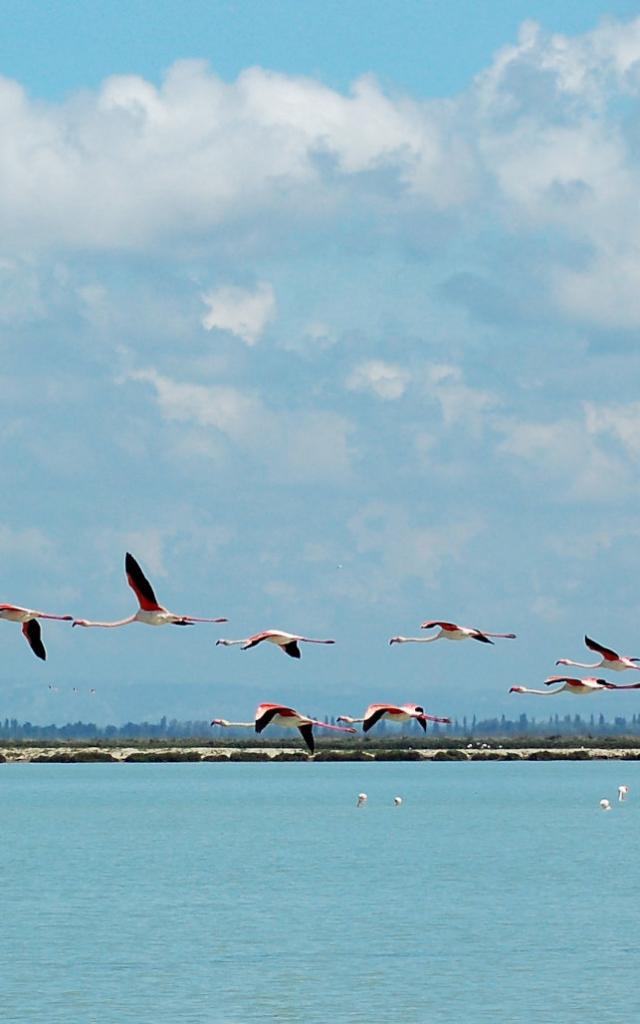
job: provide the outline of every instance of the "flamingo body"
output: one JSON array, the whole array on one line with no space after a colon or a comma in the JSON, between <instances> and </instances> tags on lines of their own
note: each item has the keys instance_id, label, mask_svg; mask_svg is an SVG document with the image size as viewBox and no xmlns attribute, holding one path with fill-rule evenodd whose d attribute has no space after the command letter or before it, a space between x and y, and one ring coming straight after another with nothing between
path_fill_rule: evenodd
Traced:
<instances>
[{"instance_id":1,"label":"flamingo body","mask_svg":"<svg viewBox=\"0 0 640 1024\"><path fill-rule=\"evenodd\" d=\"M451 720L447 718L440 718L426 714L421 705L413 704L394 705L390 704L371 704L366 709L362 718L354 718L350 716L339 716L337 720L352 723L362 722L363 732L367 732L378 722L383 719L398 722L405 722L415 719L426 733L427 721L449 724Z\"/></svg>"},{"instance_id":2,"label":"flamingo body","mask_svg":"<svg viewBox=\"0 0 640 1024\"><path fill-rule=\"evenodd\" d=\"M121 620L105 622L82 619L74 619L72 626L114 628L137 622L153 626L176 625L186 626L199 622L210 622L215 623L226 622L227 618L202 618L186 615L179 615L168 610L158 602L153 588L135 558L127 552L125 558L125 570L127 581L137 597L139 608L133 615Z\"/></svg>"},{"instance_id":3,"label":"flamingo body","mask_svg":"<svg viewBox=\"0 0 640 1024\"><path fill-rule=\"evenodd\" d=\"M273 724L285 728L297 728L310 752L314 754L315 746L313 731L313 726L348 733L355 733L354 729L324 723L301 714L294 709L280 704L263 703L257 706L253 723L233 722L223 719L213 719L210 724L226 727L233 727L254 728L259 735L267 726Z\"/></svg>"},{"instance_id":4,"label":"flamingo body","mask_svg":"<svg viewBox=\"0 0 640 1024\"><path fill-rule=\"evenodd\" d=\"M289 633L281 630L269 629L240 640L217 639L216 645L231 646L240 646L242 650L250 649L264 642L269 642L279 647L286 655L298 659L302 656L298 644L302 642L306 643L327 644L336 644L334 639L317 639Z\"/></svg>"},{"instance_id":5,"label":"flamingo body","mask_svg":"<svg viewBox=\"0 0 640 1024\"><path fill-rule=\"evenodd\" d=\"M438 627L438 631L435 635L425 638L397 637L391 638L390 643L421 642L432 642L442 639L457 641L472 639L484 643L493 644L492 637L499 638L515 639L517 635L510 633L506 634L483 631L473 627L466 627L453 623L440 620L429 620L421 624L421 629L430 629Z\"/></svg>"},{"instance_id":6,"label":"flamingo body","mask_svg":"<svg viewBox=\"0 0 640 1024\"><path fill-rule=\"evenodd\" d=\"M587 647L601 655L601 660L595 663L581 663L567 659L560 659L556 661L556 665L570 665L579 667L596 668L604 668L616 671L624 671L630 669L640 671L640 659L634 657L622 656L613 650L603 646L594 640L585 635L584 640Z\"/></svg>"},{"instance_id":7,"label":"flamingo body","mask_svg":"<svg viewBox=\"0 0 640 1024\"><path fill-rule=\"evenodd\" d=\"M8 604L0 604L0 619L22 624L22 632L35 655L42 660L46 660L46 651L41 636L41 629L38 619L52 619L62 621L72 621L72 615L56 615Z\"/></svg>"},{"instance_id":8,"label":"flamingo body","mask_svg":"<svg viewBox=\"0 0 640 1024\"><path fill-rule=\"evenodd\" d=\"M576 696L586 696L602 690L617 690L640 689L640 683L623 685L614 684L602 678L588 677L582 679L572 677L552 676L544 681L547 686L556 683L564 684L555 689L546 691L526 688L522 686L514 686L510 688L509 692L548 696L554 696L565 691Z\"/></svg>"}]
</instances>

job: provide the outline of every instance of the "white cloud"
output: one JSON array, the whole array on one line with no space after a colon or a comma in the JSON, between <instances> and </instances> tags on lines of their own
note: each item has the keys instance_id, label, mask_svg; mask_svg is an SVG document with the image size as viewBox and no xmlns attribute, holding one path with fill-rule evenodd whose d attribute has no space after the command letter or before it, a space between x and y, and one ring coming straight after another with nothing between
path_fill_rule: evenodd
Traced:
<instances>
[{"instance_id":1,"label":"white cloud","mask_svg":"<svg viewBox=\"0 0 640 1024\"><path fill-rule=\"evenodd\" d=\"M350 472L352 454L349 441L354 428L349 419L329 411L308 409L303 411L281 410L268 406L257 393L229 387L178 382L152 369L127 373L124 379L152 385L163 418L168 422L183 424L187 426L187 440L181 450L201 456L208 444L194 442L193 426L217 432L217 438L226 440L235 457L262 464L270 475L280 480L284 476L300 481L337 479L346 478Z\"/></svg>"},{"instance_id":2,"label":"white cloud","mask_svg":"<svg viewBox=\"0 0 640 1024\"><path fill-rule=\"evenodd\" d=\"M522 470L528 478L533 478L555 487L556 498L603 501L616 500L633 490L634 484L624 459L597 443L587 418L583 414L547 422L526 422L506 419L497 427L504 437L497 450L523 463Z\"/></svg>"},{"instance_id":3,"label":"white cloud","mask_svg":"<svg viewBox=\"0 0 640 1024\"><path fill-rule=\"evenodd\" d=\"M488 413L498 405L497 397L485 390L472 388L465 383L462 369L458 366L440 363L434 363L427 366L424 377L426 394L439 403L446 429L461 425L478 434L484 426Z\"/></svg>"},{"instance_id":4,"label":"white cloud","mask_svg":"<svg viewBox=\"0 0 640 1024\"><path fill-rule=\"evenodd\" d=\"M462 96L449 100L420 100L385 92L370 75L357 80L346 94L314 80L251 68L228 84L200 61L174 63L159 87L133 75L109 77L96 93L86 92L50 106L33 100L14 81L0 79L3 146L0 152L0 213L4 244L13 256L38 250L163 250L185 254L200 244L239 254L272 251L293 224L297 240L305 228L337 234L356 205L370 245L415 243L415 221L446 210L457 242L473 243L486 224L523 242L547 232L546 257L538 268L541 298L572 318L634 327L640 324L640 304L636 297L640 219L637 195L639 161L634 119L626 113L640 92L640 18L623 23L610 19L588 33L573 37L547 33L526 23L516 43L503 49ZM276 306L267 285L256 293L208 292L205 326L231 330L247 344L255 344ZM571 246L581 247L579 261L566 255ZM446 232L441 239L421 243L447 247Z\"/></svg>"},{"instance_id":5,"label":"white cloud","mask_svg":"<svg viewBox=\"0 0 640 1024\"><path fill-rule=\"evenodd\" d=\"M206 330L218 329L228 331L240 338L249 346L255 345L260 338L266 326L276 316L276 300L274 291L270 283L260 282L254 291L226 285L203 294L202 300L210 308L201 321Z\"/></svg>"},{"instance_id":6,"label":"white cloud","mask_svg":"<svg viewBox=\"0 0 640 1024\"><path fill-rule=\"evenodd\" d=\"M385 400L394 400L403 396L411 378L409 372L397 365L388 363L381 360L368 360L356 365L347 378L346 387L351 391L368 391Z\"/></svg>"},{"instance_id":7,"label":"white cloud","mask_svg":"<svg viewBox=\"0 0 640 1024\"><path fill-rule=\"evenodd\" d=\"M376 599L389 593L393 586L410 577L418 577L427 586L434 586L444 565L464 561L469 546L483 532L484 524L480 517L473 514L443 523L433 523L430 516L426 522L413 522L405 509L391 502L374 501L365 505L361 511L350 519L348 526L357 553L368 555L370 564L374 567L370 578L371 598Z\"/></svg>"},{"instance_id":8,"label":"white cloud","mask_svg":"<svg viewBox=\"0 0 640 1024\"><path fill-rule=\"evenodd\" d=\"M623 405L615 406L606 406L593 403L584 403L586 430L593 435L608 435L613 437L621 444L628 455L635 460L640 454L640 402L634 402Z\"/></svg>"}]
</instances>

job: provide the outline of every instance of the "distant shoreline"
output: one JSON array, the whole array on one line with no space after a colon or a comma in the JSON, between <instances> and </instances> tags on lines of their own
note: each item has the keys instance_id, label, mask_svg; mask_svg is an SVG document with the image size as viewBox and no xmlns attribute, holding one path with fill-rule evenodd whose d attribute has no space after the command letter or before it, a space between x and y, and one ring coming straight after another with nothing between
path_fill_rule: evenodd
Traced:
<instances>
[{"instance_id":1,"label":"distant shoreline","mask_svg":"<svg viewBox=\"0 0 640 1024\"><path fill-rule=\"evenodd\" d=\"M582 760L640 760L640 750L632 748L577 747L477 748L457 748L435 749L390 747L367 751L356 748L320 748L313 757L301 749L289 747L175 746L168 744L151 748L132 745L111 746L70 744L62 745L22 745L17 743L0 747L0 764L34 763L153 763L198 762L204 763L299 762L311 761L336 763L349 762L426 761L442 762Z\"/></svg>"}]
</instances>

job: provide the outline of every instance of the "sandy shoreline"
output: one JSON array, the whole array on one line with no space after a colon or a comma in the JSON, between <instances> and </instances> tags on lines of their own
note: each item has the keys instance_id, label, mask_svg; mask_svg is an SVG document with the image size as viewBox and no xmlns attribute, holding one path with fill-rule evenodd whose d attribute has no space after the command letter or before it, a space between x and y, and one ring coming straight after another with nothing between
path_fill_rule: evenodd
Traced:
<instances>
[{"instance_id":1,"label":"sandy shoreline","mask_svg":"<svg viewBox=\"0 0 640 1024\"><path fill-rule=\"evenodd\" d=\"M555 748L543 747L486 749L468 748L434 749L405 749L392 748L364 751L359 749L321 748L313 757L300 750L289 747L252 747L170 746L143 748L132 746L89 746L83 745L43 746L0 746L0 763L140 763L205 762L212 763L318 761L336 762L369 761L461 761L620 760L640 760L640 749L587 747Z\"/></svg>"}]
</instances>

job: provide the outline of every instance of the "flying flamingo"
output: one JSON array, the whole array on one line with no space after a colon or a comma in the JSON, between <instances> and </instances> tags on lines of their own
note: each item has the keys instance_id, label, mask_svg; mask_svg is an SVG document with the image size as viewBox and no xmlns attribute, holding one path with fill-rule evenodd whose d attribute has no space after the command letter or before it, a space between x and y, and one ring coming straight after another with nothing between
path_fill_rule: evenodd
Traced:
<instances>
[{"instance_id":1,"label":"flying flamingo","mask_svg":"<svg viewBox=\"0 0 640 1024\"><path fill-rule=\"evenodd\" d=\"M567 659L560 659L556 661L556 665L571 665L580 667L595 668L601 667L617 671L623 671L629 669L640 671L640 658L636 658L621 656L616 652L601 645L592 639L585 635L584 642L588 648L602 655L601 660L595 663L581 663Z\"/></svg>"},{"instance_id":2,"label":"flying flamingo","mask_svg":"<svg viewBox=\"0 0 640 1024\"><path fill-rule=\"evenodd\" d=\"M511 633L507 634L486 632L470 627L461 626L453 623L441 621L427 621L422 623L420 628L425 629L440 627L437 634L427 637L408 637L398 636L390 639L389 644L410 642L425 643L432 642L440 639L455 640L473 639L485 643L493 643L490 637L514 639L516 635Z\"/></svg>"},{"instance_id":3,"label":"flying flamingo","mask_svg":"<svg viewBox=\"0 0 640 1024\"><path fill-rule=\"evenodd\" d=\"M215 645L231 646L240 645L242 650L250 649L265 641L275 644L289 656L299 659L302 655L297 643L336 644L334 639L318 639L310 638L277 630L270 629L240 640L218 639Z\"/></svg>"},{"instance_id":4,"label":"flying flamingo","mask_svg":"<svg viewBox=\"0 0 640 1024\"><path fill-rule=\"evenodd\" d=\"M196 622L226 622L227 618L198 618L186 615L179 615L171 612L158 603L153 589L136 560L128 551L125 558L125 569L128 583L135 593L139 603L139 608L136 613L124 619L110 622L91 621L84 619L77 619L73 620L72 626L114 628L136 622L157 626L169 624L182 625L190 625Z\"/></svg>"},{"instance_id":5,"label":"flying flamingo","mask_svg":"<svg viewBox=\"0 0 640 1024\"><path fill-rule=\"evenodd\" d=\"M617 690L640 689L640 683L621 685L612 683L602 678L588 677L582 679L570 677L552 676L545 680L545 685L549 686L554 683L562 683L563 685L553 690L546 691L526 688L522 686L512 686L508 692L550 696L554 696L564 691L568 692L574 695L588 695L601 690Z\"/></svg>"},{"instance_id":6,"label":"flying flamingo","mask_svg":"<svg viewBox=\"0 0 640 1024\"><path fill-rule=\"evenodd\" d=\"M0 604L0 619L5 619L9 621L22 623L22 632L35 655L42 660L46 660L46 651L41 638L41 628L38 619L51 619L63 621L72 621L72 615L55 615L7 604Z\"/></svg>"},{"instance_id":7,"label":"flying flamingo","mask_svg":"<svg viewBox=\"0 0 640 1024\"><path fill-rule=\"evenodd\" d=\"M422 728L426 733L427 721L432 721L437 723L450 724L451 720L447 718L440 718L426 714L421 706L414 704L393 705L389 704L371 704L367 708L362 719L344 715L338 716L337 721L351 723L363 723L363 732L368 732L379 720L386 719L396 722L403 722L416 720Z\"/></svg>"},{"instance_id":8,"label":"flying flamingo","mask_svg":"<svg viewBox=\"0 0 640 1024\"><path fill-rule=\"evenodd\" d=\"M270 724L286 728L297 728L309 750L313 755L315 747L313 732L313 726L354 734L357 730L328 724L303 715L291 708L278 704L263 703L257 706L254 722L231 722L225 719L213 719L210 724L225 727L255 728L256 733L260 733Z\"/></svg>"}]
</instances>

